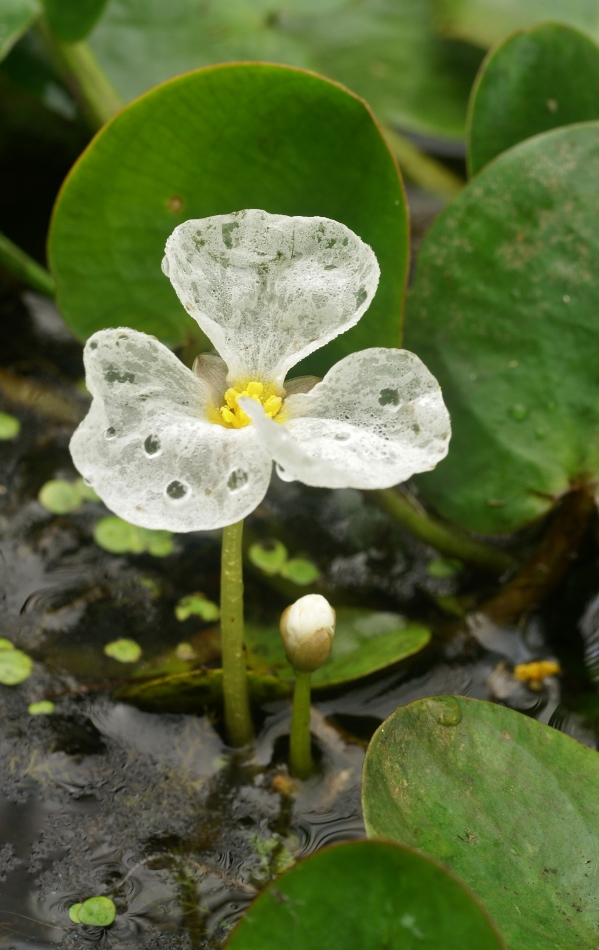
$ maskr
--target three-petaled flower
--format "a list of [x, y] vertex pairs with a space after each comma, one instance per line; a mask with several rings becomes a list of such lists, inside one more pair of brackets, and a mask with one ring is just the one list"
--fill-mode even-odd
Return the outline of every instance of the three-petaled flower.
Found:
[[155, 337], [127, 328], [100, 330], [89, 339], [85, 348], [86, 381], [93, 398], [91, 409], [73, 436], [70, 447], [75, 465], [110, 509], [128, 521], [144, 527], [186, 531], [217, 528], [241, 520], [257, 506], [267, 492], [274, 459], [282, 478], [322, 487], [384, 488], [405, 480], [415, 473], [433, 468], [446, 454], [451, 427], [438, 384], [416, 355], [401, 349], [372, 348], [346, 356], [319, 381], [309, 377], [287, 381], [287, 373], [298, 361], [357, 323], [375, 294], [380, 271], [373, 251], [345, 226], [327, 218], [290, 217], [250, 210], [184, 222], [168, 238], [163, 266], [187, 312], [197, 321], [220, 355], [201, 355], [191, 371]]

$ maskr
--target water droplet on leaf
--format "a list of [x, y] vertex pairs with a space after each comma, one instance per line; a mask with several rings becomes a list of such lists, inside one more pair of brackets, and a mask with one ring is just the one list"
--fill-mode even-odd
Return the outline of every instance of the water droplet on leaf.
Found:
[[428, 709], [435, 721], [444, 726], [456, 726], [462, 721], [462, 712], [458, 701], [455, 697], [449, 696], [430, 698], [427, 702]]

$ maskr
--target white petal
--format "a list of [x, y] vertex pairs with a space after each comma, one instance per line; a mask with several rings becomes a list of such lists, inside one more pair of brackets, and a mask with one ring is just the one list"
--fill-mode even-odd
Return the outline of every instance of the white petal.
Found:
[[373, 250], [344, 225], [328, 218], [275, 215], [257, 209], [187, 221], [177, 227], [167, 241], [163, 266], [187, 312], [194, 317], [229, 367], [229, 381], [254, 379], [281, 384], [288, 370], [300, 360], [358, 322], [374, 296], [380, 272]]
[[402, 482], [416, 473], [432, 469], [447, 453], [450, 434], [450, 420], [437, 382], [417, 356], [407, 351], [374, 348], [349, 355], [333, 367], [321, 382], [308, 393], [290, 396], [282, 410], [282, 424], [267, 418], [255, 402], [247, 399], [239, 400], [244, 409], [252, 418], [260, 439], [281, 468], [280, 475], [287, 480], [297, 479], [311, 486], [329, 487], [384, 488]]
[[100, 331], [90, 338], [84, 352], [87, 384], [94, 397], [90, 411], [73, 436], [70, 447], [75, 465], [111, 510], [126, 520], [144, 527], [183, 531], [210, 529], [233, 523], [248, 515], [263, 498], [269, 483], [272, 465], [269, 456], [259, 444], [252, 426], [237, 431], [206, 421], [211, 404], [209, 387], [154, 338], [128, 328]]

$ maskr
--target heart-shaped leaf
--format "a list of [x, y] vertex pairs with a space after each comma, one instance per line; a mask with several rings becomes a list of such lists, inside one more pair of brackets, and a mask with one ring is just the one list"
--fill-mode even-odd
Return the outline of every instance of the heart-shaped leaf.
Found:
[[300, 365], [320, 375], [341, 356], [366, 346], [397, 346], [407, 263], [407, 215], [403, 190], [396, 166], [365, 103], [331, 82], [298, 70], [270, 65], [234, 65], [202, 70], [179, 78], [156, 89], [121, 112], [98, 135], [68, 177], [55, 208], [49, 248], [60, 308], [70, 327], [83, 339], [102, 326], [129, 326], [149, 332], [174, 345], [197, 331], [197, 324], [188, 317], [160, 267], [166, 239], [180, 221], [250, 208], [293, 215], [320, 215], [344, 222], [376, 251], [382, 274], [375, 300], [359, 324]]
[[388, 838], [417, 848], [442, 861], [467, 883], [492, 915], [511, 950], [545, 950], [549, 947], [596, 950], [599, 927], [599, 892], [595, 874], [599, 844], [599, 755], [569, 737], [508, 708], [463, 697], [443, 696], [420, 700], [397, 710], [376, 732], [368, 750], [364, 766], [363, 809], [368, 834]]
[[[311, 675], [312, 688], [329, 688], [367, 676], [402, 660], [424, 648], [430, 640], [430, 631], [422, 625], [409, 622], [397, 614], [352, 608], [340, 608], [337, 612], [336, 628], [331, 655], [325, 664]], [[246, 624], [245, 638], [248, 668], [257, 674], [274, 675], [285, 681], [292, 682], [295, 674], [287, 660], [278, 626]]]
[[438, 864], [406, 848], [385, 842], [359, 841], [328, 847], [303, 861], [268, 885], [252, 905], [225, 944], [227, 950], [278, 950], [285, 945], [297, 950], [335, 950], [342, 947], [364, 950], [462, 950], [501, 950], [504, 945], [491, 921], [464, 885]]
[[585, 31], [599, 39], [599, 7], [591, 0], [570, 0], [566, 3], [562, 0], [437, 0], [437, 24], [442, 33], [486, 47], [490, 46], [504, 38], [508, 33], [533, 26], [541, 21], [559, 21]]
[[599, 284], [594, 276], [599, 269], [599, 232], [595, 218], [599, 200], [599, 123], [587, 123], [543, 133], [507, 151], [484, 169], [432, 226], [422, 246], [406, 324], [406, 346], [420, 356], [439, 381], [452, 418], [453, 437], [449, 455], [434, 471], [418, 478], [423, 491], [444, 515], [477, 532], [513, 531], [548, 510], [573, 481], [599, 473]]
[[259, 0], [226, 0], [198, 6], [197, 0], [169, 0], [168, 4], [138, 0], [112, 0], [103, 19], [91, 38], [93, 49], [122, 97], [129, 100], [169, 77], [197, 67], [240, 60], [277, 62], [312, 69], [339, 81], [367, 99], [381, 119], [423, 132], [455, 137], [463, 134], [467, 96], [482, 53], [440, 39], [434, 32], [434, 0], [294, 0], [276, 5]]
[[558, 127], [599, 118], [599, 47], [583, 33], [561, 24], [543, 24], [537, 27], [511, 36], [490, 54], [482, 69], [472, 94], [468, 122], [469, 152], [468, 160], [470, 173], [475, 174], [493, 158], [510, 147], [536, 134]]

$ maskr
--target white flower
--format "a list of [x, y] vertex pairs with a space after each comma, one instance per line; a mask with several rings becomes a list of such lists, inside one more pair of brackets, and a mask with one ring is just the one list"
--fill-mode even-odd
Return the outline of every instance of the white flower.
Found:
[[280, 632], [288, 659], [293, 668], [301, 672], [313, 672], [324, 664], [330, 655], [333, 643], [336, 619], [335, 611], [324, 597], [318, 594], [309, 594], [300, 598], [284, 610], [280, 622]]
[[191, 372], [156, 338], [129, 328], [97, 331], [88, 341], [84, 353], [87, 386], [94, 397], [90, 411], [73, 436], [70, 447], [76, 467], [112, 511], [132, 523], [148, 528], [187, 531], [217, 528], [241, 520], [259, 504], [267, 491], [274, 459], [282, 478], [322, 487], [382, 488], [397, 484], [417, 472], [432, 469], [447, 453], [451, 424], [436, 381], [416, 355], [404, 350], [375, 348], [347, 355], [319, 383], [310, 378], [287, 382], [286, 375], [294, 364], [358, 322], [374, 296], [380, 271], [373, 251], [345, 226], [330, 219], [272, 215], [257, 209], [183, 222], [168, 239], [163, 266], [186, 310], [195, 318], [221, 356], [201, 355]]

